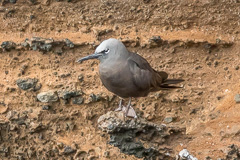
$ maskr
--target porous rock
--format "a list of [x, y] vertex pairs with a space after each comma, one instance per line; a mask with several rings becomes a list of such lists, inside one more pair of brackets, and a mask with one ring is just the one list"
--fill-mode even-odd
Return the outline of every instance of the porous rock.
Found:
[[[98, 125], [101, 130], [110, 134], [110, 139], [109, 144], [119, 148], [121, 152], [129, 155], [133, 155], [138, 158], [151, 159], [165, 159], [163, 158], [169, 159], [173, 159], [167, 153], [168, 148], [166, 147], [160, 151], [156, 145], [156, 140], [160, 145], [165, 142], [165, 138], [169, 136], [169, 128], [164, 125], [160, 125], [148, 122], [141, 118], [124, 120], [123, 113], [121, 112], [113, 112], [111, 111], [106, 114], [101, 116], [98, 120]], [[152, 147], [145, 147], [150, 146]]]
[[9, 41], [6, 41], [2, 42], [1, 46], [4, 50], [9, 51], [12, 49], [15, 49], [16, 45], [14, 42]]
[[37, 99], [42, 102], [48, 103], [49, 102], [54, 102], [58, 101], [58, 96], [55, 92], [51, 91], [46, 91], [48, 92], [42, 92], [37, 95]]
[[27, 90], [31, 88], [35, 91], [40, 89], [41, 87], [41, 85], [37, 85], [38, 79], [34, 78], [29, 78], [27, 79], [18, 79], [16, 82], [16, 83], [20, 89], [25, 90]]

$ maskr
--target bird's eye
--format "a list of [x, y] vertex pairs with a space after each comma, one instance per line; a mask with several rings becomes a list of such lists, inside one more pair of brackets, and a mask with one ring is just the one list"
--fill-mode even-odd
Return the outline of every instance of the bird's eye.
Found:
[[106, 49], [104, 50], [105, 54], [109, 53], [110, 50], [108, 49]]

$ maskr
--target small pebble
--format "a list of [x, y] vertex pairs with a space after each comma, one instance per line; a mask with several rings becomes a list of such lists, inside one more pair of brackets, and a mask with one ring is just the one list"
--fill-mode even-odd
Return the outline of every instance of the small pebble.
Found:
[[167, 117], [163, 120], [167, 123], [169, 123], [173, 122], [174, 118], [172, 117]]
[[236, 103], [240, 103], [240, 94], [237, 94], [236, 93], [235, 98]]
[[43, 105], [42, 108], [42, 110], [49, 110], [50, 108], [50, 106], [48, 105]]

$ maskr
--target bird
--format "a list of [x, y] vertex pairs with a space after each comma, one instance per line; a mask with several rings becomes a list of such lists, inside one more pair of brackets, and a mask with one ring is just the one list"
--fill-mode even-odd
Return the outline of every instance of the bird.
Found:
[[[125, 117], [137, 118], [137, 115], [131, 104], [132, 98], [142, 97], [146, 97], [150, 92], [155, 92], [161, 90], [179, 88], [183, 87], [171, 85], [180, 83], [184, 81], [183, 79], [168, 79], [168, 74], [163, 71], [157, 71], [153, 69], [147, 61], [147, 60], [138, 54], [133, 52], [130, 52], [120, 40], [114, 38], [110, 38], [101, 42], [99, 46], [96, 49], [94, 53], [82, 58], [77, 60], [78, 64], [90, 59], [97, 59], [100, 61], [99, 68], [99, 74], [103, 85], [111, 92], [121, 97], [118, 108], [114, 111], [122, 111], [125, 113]], [[122, 105], [123, 98], [130, 98], [126, 107]]]

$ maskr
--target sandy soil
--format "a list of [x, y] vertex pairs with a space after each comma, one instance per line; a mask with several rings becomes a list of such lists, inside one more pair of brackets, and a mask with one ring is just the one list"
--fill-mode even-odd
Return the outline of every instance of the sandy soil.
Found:
[[[74, 0], [70, 2], [49, 0], [37, 1], [18, 0], [15, 4], [2, 0], [0, 7], [0, 43], [7, 41], [12, 41], [18, 44], [23, 42], [27, 38], [37, 37], [50, 38], [57, 40], [70, 39], [76, 46], [72, 48], [66, 48], [61, 55], [51, 52], [44, 53], [23, 48], [6, 51], [0, 49], [0, 67], [2, 71], [0, 75], [0, 116], [1, 132], [0, 155], [1, 159], [82, 159], [138, 159], [133, 156], [124, 155], [116, 148], [108, 144], [109, 136], [98, 129], [97, 124], [98, 117], [116, 108], [119, 100], [103, 87], [99, 78], [97, 61], [90, 61], [80, 64], [75, 63], [76, 59], [91, 53], [101, 41], [110, 37], [118, 38], [124, 41], [130, 51], [136, 52], [148, 60], [154, 69], [166, 71], [173, 78], [185, 78], [183, 89], [153, 93], [146, 97], [133, 100], [134, 106], [141, 117], [158, 124], [166, 123], [165, 118], [171, 116], [174, 120], [166, 125], [179, 127], [185, 129], [184, 135], [168, 141], [165, 145], [173, 149], [173, 157], [184, 148], [188, 149], [192, 155], [201, 160], [209, 156], [213, 159], [226, 158], [230, 144], [240, 145], [240, 114], [239, 105], [235, 102], [234, 97], [240, 90], [239, 76], [240, 58], [240, 20], [240, 3], [236, 1], [211, 1], [203, 0], [195, 1], [181, 0], [177, 2], [166, 0], [157, 1], [145, 0], [138, 1], [102, 0]], [[71, 102], [66, 105], [62, 99], [57, 102], [46, 104], [38, 101], [36, 97], [38, 93], [51, 90], [59, 92], [82, 90], [85, 103], [78, 105]], [[36, 78], [42, 86], [39, 91], [21, 90], [16, 83], [17, 79]], [[159, 45], [152, 45], [149, 40], [154, 36], [160, 36], [166, 43]], [[103, 100], [96, 102], [89, 100], [90, 94], [101, 95]], [[74, 151], [66, 154], [66, 146], [70, 146]], [[50, 105], [50, 110], [43, 110], [43, 105]], [[83, 80], [79, 80], [79, 76], [83, 76]]]

